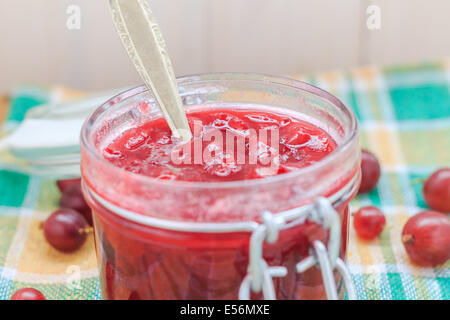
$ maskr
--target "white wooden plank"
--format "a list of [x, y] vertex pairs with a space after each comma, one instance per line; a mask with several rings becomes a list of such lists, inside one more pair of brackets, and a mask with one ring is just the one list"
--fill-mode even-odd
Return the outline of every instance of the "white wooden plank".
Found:
[[[150, 0], [151, 5], [161, 24], [177, 75], [205, 72], [228, 71], [275, 73], [300, 73], [349, 67], [361, 64], [383, 64], [413, 62], [450, 56], [449, 23], [450, 1], [446, 0], [420, 0], [344, 0], [169, 0]], [[106, 1], [78, 0], [0, 0], [0, 94], [24, 83], [51, 84], [60, 84], [82, 89], [99, 89], [141, 83], [120, 44], [111, 21]], [[378, 4], [382, 10], [382, 29], [370, 32], [366, 27], [366, 7], [372, 3]], [[66, 7], [77, 3], [82, 9], [82, 30], [70, 31], [66, 28]]]

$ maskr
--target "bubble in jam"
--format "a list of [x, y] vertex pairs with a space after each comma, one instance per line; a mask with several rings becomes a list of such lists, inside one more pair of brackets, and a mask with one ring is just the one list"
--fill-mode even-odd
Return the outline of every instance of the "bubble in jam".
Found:
[[161, 118], [149, 121], [142, 125], [125, 131], [103, 150], [103, 157], [113, 164], [128, 171], [164, 180], [199, 181], [209, 182], [247, 180], [288, 173], [321, 160], [336, 148], [336, 143], [323, 129], [290, 115], [254, 109], [217, 109], [205, 108], [187, 113], [189, 124], [194, 136], [191, 141], [184, 143], [171, 137], [171, 132], [165, 120]]

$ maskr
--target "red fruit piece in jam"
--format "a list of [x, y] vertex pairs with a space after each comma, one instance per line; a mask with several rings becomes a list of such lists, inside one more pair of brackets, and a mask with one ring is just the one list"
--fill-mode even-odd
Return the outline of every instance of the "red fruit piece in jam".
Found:
[[437, 211], [445, 213], [450, 213], [450, 168], [443, 168], [436, 171], [430, 175], [424, 184], [423, 189], [423, 193], [425, 201], [430, 208]]
[[278, 116], [265, 113], [250, 113], [245, 116], [245, 119], [251, 123], [254, 123], [258, 128], [271, 129], [277, 129], [280, 127], [280, 123], [278, 120]]
[[123, 159], [124, 157], [123, 153], [118, 150], [113, 149], [109, 147], [106, 147], [104, 150], [104, 157], [107, 159], [112, 159], [116, 160], [119, 159]]
[[243, 120], [236, 118], [232, 119], [228, 122], [228, 127], [236, 132], [240, 133], [245, 134], [246, 130], [250, 129], [249, 128], [248, 124], [243, 121]]
[[107, 297], [103, 297], [113, 300], [115, 297], [115, 289], [116, 275], [115, 271], [109, 262], [107, 261], [105, 264], [105, 269], [103, 274], [105, 278], [106, 289]]
[[311, 134], [305, 130], [304, 126], [298, 123], [291, 123], [291, 124], [286, 126], [286, 127], [281, 129], [280, 134], [281, 143], [287, 146], [292, 147], [299, 147], [309, 142], [311, 138]]
[[204, 164], [204, 170], [210, 174], [215, 176], [222, 177], [227, 177], [242, 170], [241, 166], [236, 164], [235, 160], [233, 159], [231, 155], [227, 154], [222, 154], [222, 153], [215, 156]]
[[125, 142], [125, 148], [129, 150], [134, 150], [145, 144], [145, 143], [149, 136], [148, 135], [146, 132], [143, 131], [138, 134], [134, 136], [129, 137], [127, 142]]
[[370, 240], [376, 238], [382, 231], [386, 223], [386, 220], [382, 212], [377, 208], [373, 206], [361, 207], [355, 214], [353, 221], [355, 230], [358, 236], [364, 239]]
[[413, 262], [421, 266], [436, 266], [445, 263], [450, 257], [450, 220], [445, 214], [433, 211], [424, 211], [415, 215], [408, 220], [403, 229], [401, 239], [408, 255]]

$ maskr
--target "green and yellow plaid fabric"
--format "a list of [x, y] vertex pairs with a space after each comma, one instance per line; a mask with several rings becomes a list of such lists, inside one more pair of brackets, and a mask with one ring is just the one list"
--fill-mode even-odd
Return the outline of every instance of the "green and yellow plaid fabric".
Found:
[[[354, 110], [360, 122], [362, 146], [368, 148], [378, 156], [382, 164], [382, 175], [377, 189], [365, 195], [356, 197], [351, 204], [353, 209], [372, 204], [382, 209], [387, 219], [387, 226], [378, 240], [367, 242], [357, 238], [351, 225], [350, 232], [348, 263], [360, 299], [450, 299], [450, 262], [436, 268], [423, 268], [413, 265], [409, 260], [400, 241], [402, 227], [409, 217], [426, 208], [421, 191], [422, 183], [416, 178], [424, 178], [437, 168], [450, 165], [450, 59], [441, 62], [407, 66], [382, 68], [374, 67], [359, 68], [346, 72], [331, 72], [296, 78], [316, 85], [336, 95]], [[0, 299], [8, 299], [16, 289], [26, 286], [38, 288], [50, 299], [100, 299], [93, 240], [91, 237], [80, 250], [71, 254], [59, 253], [46, 243], [41, 228], [41, 222], [56, 208], [60, 195], [54, 181], [43, 178], [24, 175], [6, 170], [0, 166]], [[34, 88], [26, 88], [14, 93], [9, 112], [0, 112], [0, 116], [6, 114], [5, 127], [12, 126], [23, 118], [24, 112], [31, 107], [48, 100], [55, 93]], [[74, 281], [77, 274], [81, 275], [79, 285]]]

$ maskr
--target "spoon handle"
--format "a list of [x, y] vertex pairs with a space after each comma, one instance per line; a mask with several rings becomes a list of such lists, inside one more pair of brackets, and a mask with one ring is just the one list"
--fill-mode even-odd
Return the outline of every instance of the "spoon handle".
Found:
[[185, 141], [189, 140], [192, 136], [181, 100], [173, 70], [166, 46], [158, 25], [154, 18], [146, 0], [110, 0], [110, 7], [114, 23], [121, 40], [132, 62], [149, 90], [151, 90], [171, 130], [174, 137], [183, 139]]

